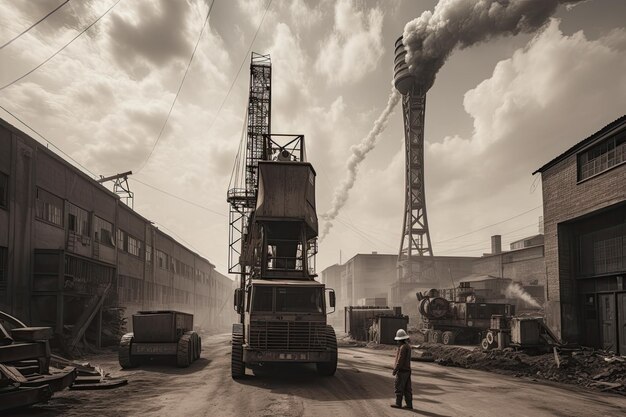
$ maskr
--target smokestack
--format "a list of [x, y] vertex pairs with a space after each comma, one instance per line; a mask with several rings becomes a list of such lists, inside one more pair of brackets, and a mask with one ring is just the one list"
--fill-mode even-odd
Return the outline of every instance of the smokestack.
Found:
[[523, 33], [533, 33], [546, 24], [557, 8], [559, 4], [573, 4], [582, 0], [484, 0], [478, 1], [456, 0], [440, 0], [433, 11], [425, 11], [417, 18], [407, 23], [404, 29], [403, 42], [406, 52], [406, 60], [410, 73], [417, 77], [420, 84], [426, 91], [432, 87], [438, 72], [455, 48], [463, 49], [484, 41], [501, 36]]
[[498, 254], [502, 252], [501, 237], [501, 235], [495, 235], [491, 236], [491, 253], [494, 254]]

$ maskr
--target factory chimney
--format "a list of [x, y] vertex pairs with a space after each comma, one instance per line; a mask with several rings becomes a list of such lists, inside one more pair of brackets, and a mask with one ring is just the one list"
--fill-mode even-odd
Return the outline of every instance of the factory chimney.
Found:
[[405, 57], [407, 53], [403, 44], [403, 37], [399, 37], [395, 44], [394, 73], [394, 84], [396, 88], [402, 95], [405, 147], [405, 202], [402, 239], [398, 259], [398, 265], [401, 270], [400, 278], [412, 282], [428, 280], [424, 276], [414, 270], [414, 263], [417, 259], [425, 256], [433, 257], [427, 219], [424, 180], [424, 126], [426, 95], [427, 87], [423, 85], [417, 77], [410, 73]]
[[499, 254], [502, 252], [501, 235], [495, 235], [491, 236], [491, 254]]

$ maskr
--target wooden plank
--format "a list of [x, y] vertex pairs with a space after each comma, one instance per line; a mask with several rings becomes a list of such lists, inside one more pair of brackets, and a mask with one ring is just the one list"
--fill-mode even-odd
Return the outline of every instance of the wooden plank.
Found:
[[70, 347], [74, 348], [85, 332], [91, 323], [99, 309], [101, 309], [105, 299], [111, 286], [111, 283], [109, 283], [98, 300], [96, 304], [89, 309], [87, 308], [77, 323], [79, 325], [74, 327]]
[[22, 328], [16, 328], [11, 330], [11, 335], [15, 341], [21, 341], [32, 342], [40, 340], [48, 340], [53, 336], [53, 331], [51, 327], [26, 327]]
[[11, 366], [0, 364], [0, 372], [1, 372], [9, 379], [15, 382], [21, 383], [25, 383], [28, 382], [27, 378], [26, 378], [15, 368]]

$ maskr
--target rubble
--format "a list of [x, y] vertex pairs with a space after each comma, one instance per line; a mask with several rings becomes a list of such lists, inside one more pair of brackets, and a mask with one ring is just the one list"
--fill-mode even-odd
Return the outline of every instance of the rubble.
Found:
[[478, 348], [468, 348], [429, 343], [420, 345], [418, 349], [431, 353], [438, 364], [445, 366], [452, 366], [486, 371], [561, 383], [575, 384], [583, 387], [626, 395], [626, 357], [616, 356], [607, 351], [586, 349], [557, 349], [558, 355], [557, 361], [553, 352], [534, 355], [509, 348], [502, 350], [483, 351]]

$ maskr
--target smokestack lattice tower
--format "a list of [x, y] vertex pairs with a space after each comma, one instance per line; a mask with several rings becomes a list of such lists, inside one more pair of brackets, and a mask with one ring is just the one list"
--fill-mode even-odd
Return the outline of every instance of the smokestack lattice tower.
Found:
[[427, 89], [421, 85], [416, 77], [411, 74], [405, 60], [406, 52], [401, 36], [395, 43], [394, 76], [394, 84], [396, 88], [402, 95], [403, 116], [405, 140], [405, 161], [406, 165], [405, 180], [405, 203], [403, 229], [398, 259], [398, 266], [400, 270], [399, 278], [406, 281], [415, 282], [430, 280], [425, 275], [425, 264], [419, 269], [415, 262], [418, 257], [433, 257], [427, 219], [424, 183], [424, 127], [426, 96]]

